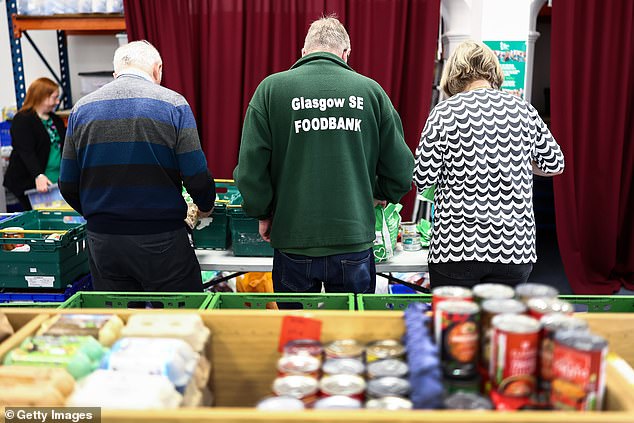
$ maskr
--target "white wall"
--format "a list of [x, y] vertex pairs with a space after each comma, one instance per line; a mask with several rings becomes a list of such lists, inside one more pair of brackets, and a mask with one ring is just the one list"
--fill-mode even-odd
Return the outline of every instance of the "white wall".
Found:
[[[81, 89], [78, 72], [83, 72], [112, 70], [112, 60], [114, 52], [118, 45], [115, 35], [97, 35], [85, 36], [67, 36], [68, 45], [69, 65], [71, 77], [71, 88], [74, 102], [80, 98]], [[13, 84], [13, 76], [6, 9], [6, 0], [0, 0], [0, 108], [9, 105], [15, 105], [15, 94]], [[37, 31], [33, 30], [28, 33], [57, 74], [59, 70], [56, 36], [56, 31]], [[39, 58], [27, 40], [22, 36], [22, 42], [26, 87], [35, 79], [44, 76], [52, 78], [49, 72]]]

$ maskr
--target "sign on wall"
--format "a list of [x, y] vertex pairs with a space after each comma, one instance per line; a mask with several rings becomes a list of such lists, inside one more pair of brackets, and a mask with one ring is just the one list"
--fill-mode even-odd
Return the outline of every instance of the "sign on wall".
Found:
[[484, 44], [491, 48], [498, 58], [504, 73], [504, 81], [502, 86], [502, 90], [517, 96], [524, 98], [525, 82], [526, 56], [526, 41], [484, 41]]

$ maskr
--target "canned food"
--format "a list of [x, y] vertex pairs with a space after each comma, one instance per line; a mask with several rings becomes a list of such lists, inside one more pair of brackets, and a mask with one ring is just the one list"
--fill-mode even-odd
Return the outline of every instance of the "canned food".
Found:
[[491, 341], [492, 331], [491, 322], [494, 316], [501, 314], [522, 314], [526, 312], [527, 308], [525, 304], [515, 299], [493, 299], [483, 301], [481, 305], [482, 310], [481, 315], [480, 336], [481, 334], [480, 349], [480, 362], [481, 366], [487, 369], [489, 368], [491, 347]]
[[387, 339], [371, 342], [366, 347], [366, 363], [370, 363], [379, 360], [391, 358], [403, 358], [405, 351], [405, 349], [402, 343], [396, 340]]
[[450, 300], [458, 300], [471, 301], [473, 297], [472, 291], [467, 288], [455, 286], [443, 286], [432, 289], [432, 311], [435, 311], [437, 304], [443, 301]]
[[407, 397], [411, 389], [410, 383], [406, 379], [388, 376], [370, 380], [367, 386], [367, 392], [368, 398], [380, 398], [390, 396]]
[[364, 352], [364, 346], [360, 344], [355, 340], [349, 339], [345, 339], [343, 340], [337, 340], [330, 343], [325, 346], [324, 351], [326, 358], [351, 358], [362, 359]]
[[299, 399], [293, 397], [287, 396], [278, 396], [274, 397], [269, 397], [264, 399], [257, 404], [256, 409], [263, 411], [297, 411], [305, 409], [304, 403]]
[[357, 399], [362, 402], [364, 396], [364, 392], [366, 388], [366, 383], [364, 379], [357, 375], [350, 375], [342, 374], [340, 375], [331, 375], [323, 377], [320, 382], [320, 388], [322, 396], [329, 396], [342, 395]]
[[572, 410], [581, 410], [598, 411], [602, 409], [605, 386], [605, 360], [607, 353], [607, 341], [602, 337], [586, 332], [582, 332], [574, 331], [560, 331], [555, 334], [555, 341], [553, 357], [553, 379], [551, 387], [551, 403], [555, 409]]
[[277, 365], [278, 372], [278, 376], [295, 375], [304, 375], [318, 378], [321, 363], [319, 359], [310, 355], [304, 354], [295, 354], [293, 355], [285, 355], [279, 358]]
[[469, 378], [475, 375], [477, 371], [477, 359], [479, 331], [478, 325], [479, 321], [479, 306], [473, 302], [463, 301], [444, 301], [439, 303], [434, 317], [436, 342], [439, 347], [441, 363], [444, 374], [449, 377]]
[[408, 365], [404, 361], [397, 359], [386, 359], [369, 363], [367, 367], [367, 374], [368, 378], [373, 379], [388, 376], [403, 378], [408, 374], [409, 370]]
[[283, 352], [285, 355], [306, 354], [313, 356], [321, 360], [323, 352], [323, 347], [321, 342], [315, 340], [307, 339], [300, 339], [289, 341], [284, 347]]
[[538, 399], [539, 403], [548, 403], [550, 399], [551, 384], [553, 377], [553, 365], [554, 339], [556, 333], [562, 330], [567, 330], [588, 331], [588, 325], [586, 321], [563, 314], [554, 313], [543, 316], [540, 321], [542, 328], [542, 338], [540, 352], [540, 373]]
[[537, 359], [540, 325], [538, 321], [533, 318], [524, 315], [502, 314], [492, 318], [493, 334], [491, 345], [491, 358], [489, 372], [492, 389], [505, 396], [516, 397], [529, 397], [535, 392], [537, 367]]
[[476, 394], [480, 394], [481, 388], [482, 380], [479, 374], [474, 377], [466, 379], [443, 378], [443, 386], [446, 397], [458, 392], [467, 392]]
[[322, 371], [324, 375], [346, 374], [357, 375], [362, 375], [365, 370], [365, 365], [359, 359], [340, 358], [334, 359], [327, 359], [324, 363], [322, 367]]
[[372, 399], [367, 401], [365, 407], [368, 409], [376, 409], [396, 411], [397, 410], [411, 410], [413, 407], [413, 403], [408, 399], [400, 397], [394, 396], [389, 396], [385, 397]]
[[446, 409], [457, 410], [492, 410], [493, 406], [490, 400], [480, 395], [472, 393], [462, 392], [458, 392], [451, 395], [445, 399], [444, 406]]
[[480, 305], [483, 301], [493, 299], [511, 299], [515, 297], [515, 292], [513, 288], [507, 285], [492, 283], [484, 283], [475, 285], [472, 289], [474, 301]]
[[348, 396], [342, 395], [335, 395], [333, 396], [325, 397], [320, 399], [316, 401], [313, 408], [325, 410], [326, 409], [360, 409], [362, 405], [361, 401], [357, 399]]
[[559, 293], [557, 289], [551, 286], [542, 284], [532, 283], [524, 283], [516, 286], [515, 291], [518, 298], [519, 299], [524, 302], [528, 301], [531, 298], [554, 298], [558, 297]]
[[306, 407], [312, 405], [317, 398], [318, 386], [318, 382], [314, 377], [299, 375], [291, 375], [276, 378], [273, 383], [273, 391], [276, 396], [290, 396], [302, 400]]
[[551, 313], [572, 314], [574, 313], [574, 306], [569, 302], [556, 298], [530, 298], [526, 303], [530, 316], [538, 320], [544, 316]]

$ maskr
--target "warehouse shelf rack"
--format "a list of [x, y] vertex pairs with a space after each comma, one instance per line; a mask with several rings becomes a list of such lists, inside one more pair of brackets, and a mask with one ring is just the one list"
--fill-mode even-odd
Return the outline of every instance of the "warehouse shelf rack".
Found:
[[[33, 48], [39, 57], [62, 89], [62, 107], [67, 109], [72, 107], [72, 101], [67, 44], [67, 35], [116, 33], [125, 31], [125, 20], [123, 15], [95, 14], [39, 16], [26, 16], [17, 14], [17, 0], [6, 0], [6, 6], [12, 61], [16, 99], [16, 104], [18, 108], [22, 107], [26, 93], [21, 39], [23, 35]], [[44, 56], [28, 34], [28, 30], [55, 30], [57, 34], [57, 42], [60, 70], [59, 75], [55, 72]]]

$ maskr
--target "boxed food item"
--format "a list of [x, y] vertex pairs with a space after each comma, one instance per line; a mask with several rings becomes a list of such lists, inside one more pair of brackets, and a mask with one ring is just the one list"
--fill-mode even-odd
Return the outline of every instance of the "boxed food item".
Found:
[[123, 321], [119, 317], [114, 315], [101, 314], [97, 315], [68, 314], [53, 316], [43, 324], [37, 335], [43, 335], [62, 336], [66, 335], [85, 336], [91, 336], [98, 340], [101, 344], [107, 347], [111, 346], [120, 336], [120, 332], [124, 325]]
[[211, 332], [204, 324], [199, 315], [195, 314], [177, 314], [173, 315], [165, 314], [139, 314], [130, 316], [125, 327], [121, 331], [121, 337], [175, 338], [184, 340], [197, 352], [202, 352], [209, 340]]
[[73, 392], [75, 384], [73, 377], [63, 368], [39, 368], [27, 366], [0, 366], [0, 405], [9, 406], [64, 406], [67, 397]]

